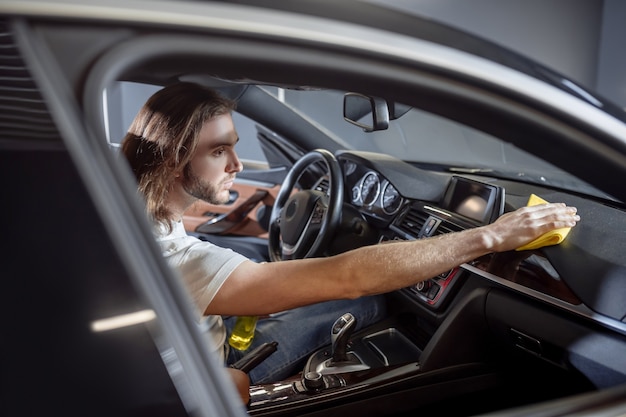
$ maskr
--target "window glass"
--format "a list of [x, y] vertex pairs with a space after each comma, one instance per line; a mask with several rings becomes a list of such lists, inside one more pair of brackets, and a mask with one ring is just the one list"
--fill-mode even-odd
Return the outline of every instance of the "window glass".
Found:
[[[107, 112], [106, 116], [107, 138], [113, 148], [118, 148], [136, 114], [149, 97], [161, 88], [160, 86], [128, 82], [119, 82], [107, 90], [105, 107]], [[237, 146], [238, 155], [242, 161], [250, 161], [258, 163], [267, 163], [259, 143], [256, 133], [255, 122], [241, 114], [234, 112], [233, 118], [240, 140]]]

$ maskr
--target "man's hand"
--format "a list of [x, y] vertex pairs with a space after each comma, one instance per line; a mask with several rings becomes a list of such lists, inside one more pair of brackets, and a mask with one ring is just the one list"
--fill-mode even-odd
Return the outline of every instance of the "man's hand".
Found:
[[228, 373], [232, 379], [239, 393], [244, 405], [247, 405], [250, 400], [250, 396], [249, 392], [250, 382], [249, 378], [247, 374], [239, 370], [227, 367], [226, 369]]
[[550, 203], [521, 208], [503, 215], [492, 224], [484, 227], [486, 234], [486, 245], [491, 251], [501, 252], [515, 249], [532, 241], [542, 235], [555, 229], [561, 228], [574, 227], [580, 219], [575, 207], [569, 207], [562, 203]]

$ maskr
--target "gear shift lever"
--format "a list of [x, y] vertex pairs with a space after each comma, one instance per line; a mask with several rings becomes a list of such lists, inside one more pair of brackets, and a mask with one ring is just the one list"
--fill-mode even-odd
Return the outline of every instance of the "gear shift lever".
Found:
[[[345, 313], [334, 322], [331, 331], [331, 357], [329, 358], [328, 349], [321, 349], [311, 355], [305, 366], [303, 375], [310, 373], [309, 377], [315, 377], [314, 373], [324, 375], [329, 375], [367, 370], [371, 367], [362, 361], [355, 351], [348, 352], [348, 344], [351, 338], [353, 332], [356, 328], [357, 322], [356, 318], [350, 313]], [[318, 381], [307, 381], [307, 388], [312, 383]], [[314, 389], [320, 389], [315, 386]]]
[[357, 322], [356, 318], [350, 313], [346, 313], [338, 318], [333, 325], [331, 331], [332, 357], [332, 363], [346, 362], [348, 361], [347, 346], [351, 335], [356, 326]]

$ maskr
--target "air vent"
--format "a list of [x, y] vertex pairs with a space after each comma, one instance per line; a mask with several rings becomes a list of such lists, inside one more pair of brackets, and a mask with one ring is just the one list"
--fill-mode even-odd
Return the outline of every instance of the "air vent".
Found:
[[22, 144], [28, 141], [59, 142], [59, 134], [50, 116], [45, 102], [39, 92], [36, 83], [32, 78], [16, 44], [10, 27], [7, 21], [0, 19], [0, 139], [3, 143]]
[[429, 216], [428, 214], [416, 208], [412, 207], [406, 214], [398, 226], [400, 230], [414, 237], [417, 237], [425, 222]]
[[439, 235], [454, 232], [459, 231], [462, 229], [461, 228], [448, 223], [443, 222], [439, 224], [439, 225], [435, 232], [436, 235]]

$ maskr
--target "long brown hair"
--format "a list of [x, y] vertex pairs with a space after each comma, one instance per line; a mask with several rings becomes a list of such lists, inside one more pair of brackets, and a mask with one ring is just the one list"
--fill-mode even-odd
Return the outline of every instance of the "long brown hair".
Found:
[[137, 114], [122, 142], [121, 149], [138, 181], [138, 189], [145, 200], [147, 213], [152, 220], [166, 226], [171, 231], [172, 213], [165, 204], [165, 200], [172, 187], [176, 173], [180, 175], [189, 162], [197, 146], [198, 135], [204, 123], [218, 116], [232, 112], [236, 103], [224, 97], [213, 90], [193, 83], [184, 82], [171, 85], [158, 91], [150, 97]]

